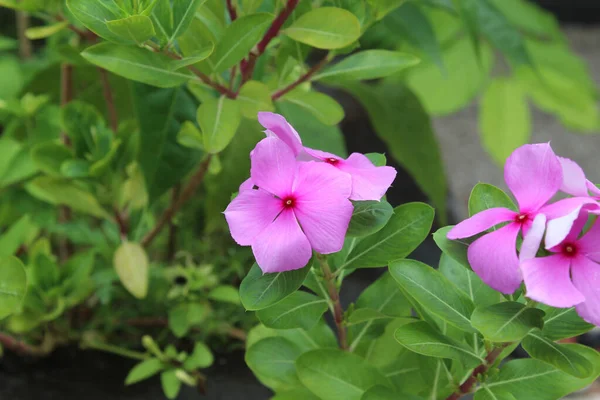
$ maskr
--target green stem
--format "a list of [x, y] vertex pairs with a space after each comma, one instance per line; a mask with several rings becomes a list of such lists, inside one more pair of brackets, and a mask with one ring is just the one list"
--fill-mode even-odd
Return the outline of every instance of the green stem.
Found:
[[97, 342], [88, 342], [80, 346], [84, 349], [92, 349], [106, 352], [122, 356], [128, 358], [142, 361], [148, 359], [148, 355], [144, 353], [134, 351], [123, 348], [105, 343]]

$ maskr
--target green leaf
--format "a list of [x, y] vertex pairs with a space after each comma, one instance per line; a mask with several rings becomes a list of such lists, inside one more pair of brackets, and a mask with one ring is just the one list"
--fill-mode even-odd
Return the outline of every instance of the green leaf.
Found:
[[281, 32], [285, 34], [294, 40], [321, 49], [339, 49], [348, 46], [359, 38], [361, 34], [360, 21], [350, 12], [343, 9], [332, 7], [321, 7], [312, 10], [302, 15], [290, 26]]
[[214, 357], [207, 345], [202, 342], [196, 342], [192, 354], [188, 356], [183, 365], [186, 370], [191, 371], [201, 368], [207, 368], [211, 366], [214, 361]]
[[214, 49], [214, 45], [211, 43], [210, 45], [204, 46], [200, 48], [189, 56], [178, 60], [173, 60], [170, 65], [172, 70], [176, 70], [184, 68], [198, 63], [208, 58], [212, 53]]
[[474, 187], [470, 195], [468, 205], [469, 211], [469, 215], [472, 216], [480, 212], [491, 208], [502, 207], [510, 209], [514, 211], [518, 210], [515, 204], [505, 192], [495, 186], [485, 183], [477, 183]]
[[335, 335], [323, 318], [314, 328], [309, 331], [304, 330], [299, 328], [295, 329], [277, 330], [265, 327], [264, 325], [260, 324], [250, 330], [247, 337], [246, 347], [249, 348], [262, 339], [269, 337], [281, 337], [286, 339], [300, 348], [304, 352], [324, 348], [338, 348], [338, 343]]
[[234, 304], [240, 304], [240, 299], [238, 291], [236, 287], [228, 285], [220, 285], [211, 290], [208, 295], [208, 298], [217, 301], [229, 303]]
[[321, 349], [305, 353], [296, 360], [296, 367], [298, 376], [303, 385], [323, 400], [360, 400], [363, 394], [370, 388], [376, 385], [381, 385], [392, 388], [391, 383], [375, 368], [371, 366], [362, 358], [354, 354], [337, 349]]
[[3, 55], [0, 59], [0, 100], [10, 100], [17, 96], [23, 87], [24, 79], [19, 60], [15, 57]]
[[218, 73], [223, 71], [235, 65], [242, 60], [259, 41], [274, 17], [267, 13], [257, 13], [250, 15], [244, 16], [235, 20], [232, 24], [227, 27], [221, 39], [217, 44], [214, 54], [210, 58], [213, 70]]
[[102, 117], [95, 107], [82, 101], [74, 100], [61, 108], [61, 123], [65, 131], [72, 143], [75, 153], [78, 158], [84, 158], [86, 154], [92, 152], [94, 140], [92, 131], [99, 126], [104, 124]]
[[112, 219], [111, 214], [106, 211], [98, 202], [98, 201], [91, 193], [79, 186], [73, 181], [58, 179], [50, 177], [38, 177], [28, 183], [25, 187], [28, 192], [33, 196], [49, 203], [57, 205], [64, 205], [69, 207], [76, 211], [94, 216], [100, 218]]
[[193, 122], [189, 121], [185, 121], [182, 125], [180, 130], [177, 136], [177, 142], [181, 145], [185, 147], [201, 150], [205, 149], [204, 148], [201, 133]]
[[282, 329], [301, 328], [308, 331], [313, 328], [327, 309], [327, 302], [326, 300], [305, 292], [297, 291], [272, 306], [257, 311], [256, 315], [261, 322], [267, 327], [275, 329]]
[[29, 215], [25, 215], [21, 217], [0, 235], [0, 257], [4, 257], [14, 255], [21, 245], [25, 244], [37, 234], [38, 229], [32, 221]]
[[349, 56], [338, 63], [313, 76], [312, 80], [330, 79], [341, 80], [365, 80], [382, 78], [391, 75], [418, 64], [421, 59], [411, 54], [393, 51], [376, 49], [362, 51]]
[[366, 322], [372, 322], [376, 320], [390, 319], [392, 318], [374, 309], [368, 308], [357, 308], [351, 313], [347, 319], [348, 326], [359, 324]]
[[70, 178], [79, 178], [86, 177], [90, 176], [90, 163], [84, 160], [75, 159], [71, 160], [67, 160], [62, 163], [60, 167], [60, 171], [61, 175]]
[[458, 328], [466, 332], [475, 332], [471, 325], [470, 319], [474, 308], [473, 302], [460, 290], [438, 271], [425, 264], [412, 260], [398, 260], [391, 263], [389, 268], [392, 276], [402, 289], [406, 293], [429, 312]]
[[38, 169], [50, 175], [61, 177], [62, 176], [61, 167], [64, 162], [73, 158], [72, 152], [64, 145], [52, 141], [50, 142], [42, 142], [33, 147], [31, 151], [31, 157]]
[[504, 165], [507, 158], [516, 148], [528, 143], [531, 133], [531, 118], [525, 94], [521, 86], [517, 81], [507, 78], [497, 78], [492, 80], [485, 92], [481, 103], [480, 122], [480, 133], [482, 137], [482, 142], [486, 150], [499, 165]]
[[340, 104], [336, 102], [333, 98], [322, 93], [311, 91], [309, 92], [302, 92], [292, 93], [284, 97], [283, 100], [294, 104], [305, 109], [314, 115], [321, 122], [328, 126], [337, 125], [344, 117], [344, 111]]
[[66, 4], [70, 12], [87, 28], [99, 36], [103, 38], [119, 44], [127, 44], [128, 40], [122, 38], [110, 30], [107, 25], [107, 21], [117, 20], [126, 17], [125, 13], [115, 4], [113, 0], [67, 0]]
[[451, 240], [447, 238], [447, 233], [455, 226], [447, 226], [440, 229], [433, 234], [433, 238], [437, 245], [442, 251], [444, 253], [463, 266], [470, 269], [470, 265], [468, 261], [467, 252], [469, 243], [463, 240]]
[[202, 323], [207, 317], [210, 310], [205, 304], [193, 302], [191, 303], [181, 303], [170, 309], [168, 317], [169, 327], [176, 337], [180, 338], [184, 336], [192, 326]]
[[362, 84], [349, 84], [345, 83], [344, 88], [360, 101], [367, 111], [378, 136], [385, 142], [393, 158], [406, 168], [422, 190], [429, 196], [438, 211], [439, 220], [443, 223], [446, 219], [446, 205], [447, 185], [438, 144], [434, 134], [430, 119], [417, 98], [412, 92], [403, 86], [387, 84], [372, 87]]
[[128, 46], [116, 45], [108, 43], [102, 43], [89, 47], [80, 54], [91, 63], [123, 77], [136, 81], [159, 87], [166, 88], [178, 86], [194, 78], [194, 76], [187, 72], [182, 72], [171, 70], [172, 59], [165, 55], [153, 52], [140, 48]]
[[131, 370], [126, 378], [125, 385], [131, 385], [147, 379], [155, 375], [161, 371], [166, 367], [163, 362], [156, 358], [152, 358], [143, 361], [139, 363]]
[[290, 271], [264, 274], [258, 265], [254, 264], [248, 274], [243, 280], [240, 286], [240, 298], [246, 310], [250, 311], [261, 310], [279, 302], [297, 290], [302, 284], [311, 267], [310, 264], [301, 269]]
[[172, 369], [161, 374], [161, 383], [163, 391], [165, 395], [168, 399], [175, 399], [179, 393], [181, 386], [181, 381], [177, 377], [176, 370]]
[[375, 233], [382, 229], [387, 224], [394, 212], [392, 206], [387, 202], [383, 200], [381, 201], [362, 201], [354, 202], [354, 209], [347, 233], [347, 237], [358, 237], [367, 236]]
[[186, 32], [194, 18], [196, 12], [199, 8], [207, 0], [191, 0], [181, 1], [182, 0], [173, 2], [172, 12], [173, 16], [173, 28], [168, 43], [172, 43], [177, 38]]
[[11, 256], [0, 258], [0, 319], [4, 318], [17, 310], [20, 306], [25, 296], [27, 288], [27, 279], [25, 269], [21, 261], [18, 258]]
[[307, 400], [321, 400], [305, 388], [298, 388], [290, 390], [283, 391], [279, 391], [269, 400], [300, 400], [298, 399]]
[[301, 349], [293, 343], [288, 340], [281, 337], [268, 337], [255, 343], [248, 348], [245, 355], [245, 359], [247, 364], [256, 376], [268, 383], [269, 386], [278, 390], [285, 389], [289, 389], [300, 386], [296, 370], [295, 362], [302, 353]]
[[69, 25], [69, 21], [63, 21], [48, 25], [38, 27], [28, 28], [25, 33], [25, 36], [29, 39], [34, 40], [46, 38], [51, 36], [59, 32], [64, 29]]
[[375, 15], [375, 19], [379, 21], [387, 15], [402, 5], [407, 1], [405, 0], [370, 0], [369, 3], [373, 9]]
[[529, 35], [546, 37], [551, 36], [551, 39], [546, 41], [551, 43], [558, 39], [562, 36], [560, 32], [560, 27], [556, 18], [550, 11], [545, 10], [542, 6], [528, 1], [520, 0], [491, 0], [491, 3], [516, 27], [527, 36]]
[[575, 308], [559, 309], [541, 305], [540, 307], [546, 314], [544, 318], [544, 326], [542, 332], [544, 336], [552, 340], [557, 340], [574, 337], [578, 336], [593, 329], [594, 325], [585, 322], [577, 313]]
[[348, 268], [369, 268], [385, 266], [391, 261], [406, 257], [428, 236], [434, 217], [434, 210], [429, 206], [423, 203], [407, 203], [395, 208], [392, 216], [386, 226], [376, 233], [363, 239], [355, 246], [339, 269]]
[[149, 264], [148, 257], [145, 251], [139, 244], [125, 241], [119, 247], [115, 252], [113, 261], [115, 269], [123, 286], [136, 298], [141, 299], [146, 297], [148, 291], [149, 275]]
[[253, 119], [257, 119], [258, 112], [263, 111], [274, 111], [274, 107], [271, 98], [271, 94], [268, 86], [261, 82], [255, 81], [248, 81], [242, 86], [236, 99], [239, 103], [241, 112], [244, 117]]
[[521, 340], [524, 337], [533, 329], [543, 327], [543, 322], [544, 312], [537, 309], [528, 307], [520, 303], [514, 302], [504, 302], [495, 305], [479, 307], [475, 309], [471, 317], [472, 326], [477, 329], [488, 339], [495, 342], [509, 342]]
[[581, 345], [575, 344], [558, 344], [543, 336], [542, 331], [535, 330], [528, 333], [523, 340], [522, 345], [525, 350], [531, 357], [548, 363], [570, 375], [580, 378], [587, 378], [593, 375], [595, 371], [594, 366], [589, 362], [587, 358], [577, 352]]
[[474, 397], [475, 400], [516, 400], [516, 398], [510, 393], [506, 391], [500, 390], [493, 392], [484, 385], [483, 385], [481, 389], [477, 391]]
[[155, 35], [154, 27], [150, 18], [142, 15], [135, 15], [126, 18], [105, 22], [110, 31], [124, 40], [138, 45], [142, 44], [151, 38]]
[[424, 321], [417, 321], [417, 322], [406, 324], [396, 330], [394, 334], [395, 339], [403, 346], [409, 350], [426, 356], [456, 360], [462, 363], [466, 366], [472, 368], [480, 364], [485, 363], [485, 360], [466, 345], [455, 341], [437, 331]]
[[204, 147], [207, 152], [215, 154], [220, 152], [226, 148], [233, 138], [241, 122], [241, 115], [239, 103], [233, 100], [226, 98], [222, 96], [218, 99], [213, 99], [203, 102], [198, 109], [197, 114], [197, 120], [202, 131]]

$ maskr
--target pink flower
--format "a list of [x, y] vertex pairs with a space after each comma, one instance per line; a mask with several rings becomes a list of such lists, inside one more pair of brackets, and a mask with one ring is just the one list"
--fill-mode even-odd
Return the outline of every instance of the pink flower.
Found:
[[345, 236], [353, 210], [352, 204], [348, 199], [351, 192], [351, 180], [349, 175], [342, 173], [328, 164], [313, 162], [297, 162], [293, 150], [285, 143], [276, 137], [268, 137], [257, 144], [251, 159], [251, 182], [260, 189], [245, 188], [229, 205], [224, 213], [234, 240], [242, 246], [251, 246], [258, 265], [266, 273], [287, 271], [305, 267], [312, 255], [312, 250], [324, 254], [337, 252], [342, 249]]
[[578, 239], [579, 234], [587, 221], [589, 216], [586, 212], [582, 212], [575, 221], [571, 230], [563, 242], [549, 250], [554, 255], [538, 258], [532, 258], [522, 261], [521, 268], [523, 273], [527, 297], [553, 307], [570, 307], [575, 306], [579, 315], [588, 322], [600, 326], [600, 264], [600, 223], [595, 223], [591, 229], [582, 237]]
[[[563, 200], [548, 206], [544, 206], [559, 190], [563, 181], [561, 164], [548, 143], [523, 146], [515, 150], [506, 162], [504, 174], [506, 183], [518, 202], [520, 212], [515, 212], [506, 208], [492, 208], [481, 212], [458, 224], [446, 236], [452, 240], [473, 236], [499, 224], [509, 222], [505, 226], [484, 235], [473, 242], [468, 249], [468, 259], [473, 269], [487, 285], [498, 291], [509, 294], [514, 292], [519, 286], [522, 280], [516, 248], [517, 235], [522, 230], [525, 238], [521, 251], [527, 253], [536, 251], [546, 226], [546, 220], [553, 220], [579, 210], [588, 199], [574, 198]], [[573, 219], [556, 225], [553, 229], [554, 236], [566, 236], [573, 223]], [[542, 214], [536, 224], [532, 224], [538, 214]]]
[[325, 162], [349, 174], [352, 178], [352, 192], [349, 199], [358, 201], [371, 200], [380, 200], [391, 185], [396, 176], [396, 170], [392, 167], [386, 166], [376, 167], [365, 155], [358, 153], [353, 153], [346, 160], [333, 154], [309, 148], [303, 146], [299, 135], [283, 116], [268, 112], [259, 112], [258, 117], [259, 121], [266, 129], [267, 136], [276, 136], [289, 146], [298, 160], [312, 160]]

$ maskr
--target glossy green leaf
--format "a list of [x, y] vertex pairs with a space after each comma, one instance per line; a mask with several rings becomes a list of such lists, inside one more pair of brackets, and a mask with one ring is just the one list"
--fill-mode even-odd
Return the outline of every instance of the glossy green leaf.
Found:
[[469, 211], [469, 215], [472, 216], [482, 211], [492, 208], [501, 207], [510, 209], [517, 212], [517, 207], [508, 195], [500, 189], [492, 185], [485, 183], [479, 183], [474, 186], [470, 195], [468, 205]]
[[108, 29], [114, 34], [126, 41], [140, 45], [152, 38], [155, 34], [154, 27], [150, 18], [142, 15], [135, 15], [125, 18], [106, 22]]
[[249, 331], [246, 344], [247, 348], [251, 347], [260, 340], [269, 337], [282, 337], [293, 343], [300, 348], [304, 352], [324, 348], [338, 348], [338, 343], [335, 334], [323, 318], [314, 328], [308, 331], [299, 328], [295, 329], [277, 330], [265, 327], [264, 325], [260, 324], [253, 328]]
[[255, 81], [247, 81], [242, 87], [236, 99], [240, 104], [240, 109], [243, 116], [247, 118], [256, 119], [259, 111], [274, 111], [274, 107], [271, 98], [271, 94], [268, 86], [261, 82]]
[[301, 269], [290, 271], [264, 274], [256, 263], [254, 264], [248, 274], [243, 280], [240, 286], [240, 296], [242, 303], [247, 310], [251, 311], [263, 309], [277, 303], [297, 290], [302, 284], [310, 269], [310, 264]]
[[63, 21], [54, 24], [37, 27], [30, 28], [26, 30], [25, 35], [28, 39], [34, 40], [46, 38], [51, 36], [59, 32], [64, 29], [69, 25], [69, 21]]
[[149, 276], [149, 264], [148, 257], [145, 251], [139, 244], [125, 241], [119, 247], [115, 252], [113, 261], [115, 269], [123, 286], [135, 297], [139, 299], [145, 298], [148, 292]]
[[370, 388], [376, 385], [382, 385], [391, 388], [391, 383], [375, 368], [371, 366], [362, 358], [354, 354], [337, 349], [322, 349], [305, 353], [296, 360], [296, 367], [298, 376], [303, 385], [323, 400], [360, 400], [363, 394]]
[[66, 161], [73, 158], [72, 152], [65, 145], [55, 142], [42, 142], [31, 149], [31, 158], [38, 169], [50, 175], [61, 177], [61, 165]]
[[373, 9], [372, 13], [373, 11], [376, 20], [380, 20], [399, 7], [406, 3], [406, 0], [371, 0], [369, 3]]
[[297, 376], [295, 363], [298, 357], [302, 354], [302, 350], [293, 343], [286, 339], [281, 337], [267, 337], [251, 345], [246, 352], [245, 357], [246, 363], [259, 379], [263, 379], [268, 382], [270, 387], [274, 387], [278, 390], [284, 389], [288, 389], [301, 386]]
[[306, 388], [297, 388], [293, 389], [284, 391], [279, 391], [269, 400], [300, 400], [298, 399], [307, 400], [321, 400], [317, 397]]
[[180, 130], [177, 136], [177, 142], [181, 145], [185, 147], [202, 150], [204, 149], [202, 134], [193, 122], [189, 121], [185, 121], [182, 125]]
[[447, 226], [440, 229], [433, 234], [433, 238], [437, 245], [442, 251], [444, 253], [460, 264], [464, 267], [470, 269], [470, 265], [468, 260], [467, 253], [469, 243], [465, 239], [451, 240], [447, 238], [447, 233], [455, 226]]
[[296, 41], [321, 49], [339, 49], [349, 45], [360, 37], [361, 33], [360, 22], [351, 12], [343, 9], [332, 7], [321, 7], [312, 10], [302, 15], [290, 26], [282, 32]]
[[391, 75], [418, 64], [421, 59], [411, 54], [386, 50], [366, 50], [354, 54], [344, 59], [338, 63], [313, 76], [312, 80], [330, 79], [343, 80], [365, 80], [381, 78]]
[[412, 260], [398, 260], [391, 263], [389, 268], [392, 276], [404, 291], [429, 312], [456, 327], [466, 332], [476, 332], [471, 325], [470, 317], [475, 307], [471, 299], [449, 281], [444, 275], [425, 264]]
[[173, 60], [170, 65], [171, 69], [176, 70], [184, 68], [198, 63], [206, 59], [211, 55], [214, 50], [214, 45], [212, 44], [201, 47], [193, 53], [186, 57], [178, 60]]
[[354, 209], [347, 233], [347, 237], [361, 237], [370, 235], [375, 233], [382, 229], [387, 224], [394, 212], [392, 206], [387, 202], [383, 200], [381, 201], [359, 201], [353, 203]]
[[530, 113], [525, 94], [521, 86], [516, 80], [505, 78], [496, 78], [490, 83], [485, 92], [481, 104], [481, 111], [479, 116], [480, 132], [485, 149], [499, 165], [504, 165], [507, 158], [515, 149], [529, 142], [532, 127]]
[[182, 382], [177, 378], [176, 370], [172, 369], [161, 374], [161, 383], [163, 391], [166, 397], [171, 400], [176, 398], [180, 391]]
[[67, 0], [66, 4], [70, 12], [87, 28], [99, 36], [115, 43], [123, 44], [127, 44], [129, 41], [114, 33], [108, 27], [106, 22], [127, 17], [123, 11], [113, 0]]
[[195, 77], [187, 72], [174, 71], [171, 67], [172, 59], [165, 55], [152, 52], [145, 49], [135, 47], [115, 45], [108, 43], [100, 43], [86, 49], [81, 55], [89, 62], [125, 78], [155, 86], [165, 88], [178, 86]]
[[283, 98], [284, 101], [290, 102], [300, 107], [305, 109], [311, 113], [320, 121], [326, 125], [338, 125], [344, 117], [344, 111], [340, 104], [331, 97], [319, 92], [312, 91], [308, 92], [291, 93]]
[[231, 67], [241, 61], [260, 40], [273, 18], [272, 14], [264, 13], [258, 13], [239, 18], [228, 26], [219, 42], [216, 44], [216, 48], [214, 53], [210, 59], [214, 72], [221, 72]]
[[257, 311], [256, 315], [261, 322], [267, 327], [275, 329], [282, 329], [301, 328], [308, 331], [313, 328], [327, 309], [327, 301], [323, 299], [306, 292], [296, 291], [277, 303], [269, 307]]
[[372, 86], [345, 83], [344, 88], [357, 98], [366, 110], [378, 136], [386, 143], [392, 157], [408, 170], [419, 186], [431, 199], [437, 210], [439, 220], [443, 223], [447, 219], [446, 210], [447, 185], [439, 147], [434, 134], [430, 118], [415, 95], [405, 87], [391, 84]]
[[528, 307], [520, 303], [514, 302], [504, 302], [495, 305], [479, 307], [475, 309], [471, 317], [472, 325], [477, 329], [488, 339], [495, 342], [509, 342], [521, 340], [524, 337], [533, 329], [543, 327], [543, 322], [544, 312], [537, 309]]
[[229, 303], [234, 304], [240, 304], [240, 301], [238, 289], [236, 287], [228, 285], [219, 285], [210, 291], [207, 298], [217, 301]]
[[202, 342], [196, 342], [193, 352], [188, 357], [185, 361], [183, 365], [184, 368], [191, 371], [201, 368], [206, 368], [211, 366], [214, 361], [214, 357], [207, 345]]
[[183, 0], [173, 2], [172, 10], [173, 18], [173, 27], [169, 42], [170, 43], [186, 32], [195, 16], [196, 12], [199, 8], [206, 0]]
[[202, 131], [204, 148], [207, 152], [215, 154], [220, 152], [228, 146], [237, 131], [241, 121], [241, 113], [239, 103], [233, 100], [226, 98], [222, 96], [218, 99], [214, 99], [203, 102], [198, 109], [197, 114], [197, 120]]
[[523, 347], [531, 357], [548, 363], [570, 375], [580, 378], [587, 378], [593, 375], [595, 369], [588, 359], [582, 355], [577, 350], [582, 346], [577, 344], [558, 344], [543, 336], [542, 331], [535, 330], [528, 333], [521, 343]]
[[361, 240], [349, 254], [346, 260], [339, 268], [371, 268], [385, 266], [391, 261], [406, 257], [428, 236], [434, 217], [434, 210], [429, 206], [423, 203], [408, 203], [394, 208], [394, 214], [390, 219], [386, 226], [376, 233]]
[[348, 326], [359, 324], [366, 322], [372, 322], [378, 320], [388, 320], [392, 318], [374, 309], [368, 308], [357, 308], [348, 316], [347, 321]]
[[575, 308], [559, 309], [541, 305], [540, 307], [546, 314], [544, 318], [544, 326], [542, 332], [544, 336], [552, 340], [557, 340], [574, 337], [578, 336], [593, 329], [594, 325], [585, 322], [577, 313]]
[[134, 384], [147, 379], [157, 374], [165, 368], [163, 362], [156, 358], [150, 358], [139, 363], [130, 371], [125, 380], [125, 385], [129, 385]]
[[168, 41], [173, 31], [173, 11], [169, 0], [157, 0], [154, 7], [151, 17], [156, 31], [157, 37], [160, 41], [161, 44], [165, 45]]
[[487, 386], [483, 385], [480, 390], [477, 391], [474, 397], [474, 400], [516, 400], [516, 398], [510, 393], [506, 391], [502, 390], [498, 390], [494, 392], [487, 388]]
[[22, 263], [18, 258], [11, 256], [0, 258], [0, 319], [4, 318], [17, 310], [20, 306], [25, 296], [27, 288], [27, 279], [25, 269]]

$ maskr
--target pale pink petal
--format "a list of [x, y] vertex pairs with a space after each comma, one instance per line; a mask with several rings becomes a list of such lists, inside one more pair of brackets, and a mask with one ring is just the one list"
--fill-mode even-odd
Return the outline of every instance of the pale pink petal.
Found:
[[535, 257], [543, 238], [546, 226], [546, 218], [544, 214], [538, 214], [533, 221], [532, 225], [528, 231], [524, 236], [523, 242], [520, 249], [519, 258], [521, 262]]
[[468, 249], [468, 260], [474, 272], [489, 286], [496, 290], [506, 294], [511, 294], [518, 288], [522, 280], [516, 249], [516, 241], [520, 228], [519, 224], [513, 223], [487, 234], [486, 234], [472, 243]]
[[518, 201], [520, 210], [525, 213], [534, 212], [540, 208], [557, 193], [562, 184], [562, 171], [561, 164], [548, 143], [521, 146], [515, 150], [506, 161], [504, 173], [506, 183]]
[[588, 322], [595, 325], [600, 326], [600, 265], [584, 257], [578, 257], [573, 260], [571, 273], [574, 285], [584, 295], [585, 301], [576, 306], [576, 310], [581, 317]]
[[[556, 246], [565, 240], [573, 229], [573, 225], [582, 212], [586, 213], [592, 211], [597, 211], [599, 207], [595, 201], [589, 198], [578, 197], [561, 200], [541, 209], [539, 212], [545, 214], [548, 220], [545, 244], [546, 248], [549, 249]], [[578, 232], [573, 232], [577, 237]]]
[[366, 156], [358, 153], [354, 153], [346, 160], [341, 161], [334, 165], [341, 170], [350, 174], [352, 178], [352, 191], [350, 199], [358, 201], [373, 200], [379, 201], [385, 194], [396, 177], [396, 171], [393, 167], [387, 166], [375, 167]]
[[364, 154], [358, 153], [353, 153], [341, 164], [354, 168], [363, 169], [367, 169], [371, 168], [376, 167]]
[[506, 208], [491, 208], [478, 213], [454, 226], [447, 234], [447, 238], [452, 240], [469, 237], [477, 234], [503, 222], [514, 221], [518, 214], [515, 212]]
[[596, 221], [590, 229], [583, 237], [581, 237], [577, 243], [578, 250], [593, 261], [600, 262], [600, 222]]
[[300, 136], [297, 132], [287, 121], [282, 115], [269, 112], [258, 112], [258, 120], [260, 124], [268, 130], [267, 135], [268, 137], [272, 134], [276, 136], [291, 148], [295, 157], [302, 152], [303, 148]]
[[243, 182], [239, 187], [239, 190], [237, 191], [241, 192], [247, 190], [251, 190], [254, 188], [254, 184], [251, 178], [249, 178]]
[[563, 181], [560, 190], [565, 193], [575, 196], [581, 196], [583, 197], [588, 196], [587, 181], [585, 174], [581, 167], [576, 163], [568, 158], [558, 157], [561, 164], [563, 176]]
[[306, 147], [305, 146], [304, 150], [307, 154], [313, 157], [314, 159], [322, 161], [328, 161], [332, 163], [343, 161], [343, 158], [331, 153]]
[[302, 228], [314, 250], [323, 254], [338, 252], [343, 246], [345, 236], [353, 210], [352, 204], [348, 199], [351, 189], [351, 181], [350, 176], [325, 163], [308, 162], [299, 164], [297, 179], [294, 184], [294, 192], [295, 202], [294, 211]]
[[253, 253], [259, 266], [264, 273], [280, 272], [298, 269], [306, 266], [312, 256], [312, 252], [310, 244], [306, 236], [302, 231], [297, 221], [293, 211], [290, 209], [285, 209], [273, 222], [256, 237], [252, 246]]
[[283, 205], [281, 200], [262, 190], [246, 190], [240, 192], [238, 196], [230, 203], [224, 213], [226, 219], [232, 236], [237, 243], [243, 246], [251, 245], [255, 240], [256, 236], [260, 233], [272, 223], [277, 215], [282, 211]]
[[570, 271], [571, 259], [559, 254], [551, 256], [526, 260], [521, 265], [521, 269], [523, 274], [526, 290], [526, 296], [534, 300], [550, 306], [560, 308], [571, 307], [584, 301], [584, 297], [571, 282]]
[[577, 241], [581, 235], [582, 231], [586, 224], [589, 218], [589, 212], [585, 211], [580, 212], [578, 216], [575, 220], [568, 235], [566, 236], [565, 241], [570, 243]]
[[587, 189], [592, 193], [592, 195], [596, 197], [600, 197], [600, 188], [598, 188], [595, 184], [588, 180], [586, 182]]
[[291, 149], [279, 139], [274, 137], [262, 139], [256, 146], [251, 161], [251, 178], [255, 185], [263, 189], [280, 197], [284, 197], [290, 194], [296, 170], [296, 162], [295, 157]]

